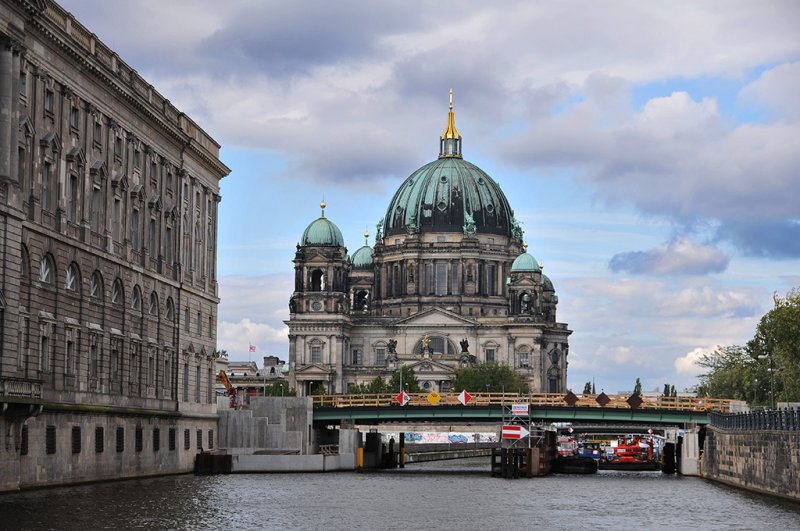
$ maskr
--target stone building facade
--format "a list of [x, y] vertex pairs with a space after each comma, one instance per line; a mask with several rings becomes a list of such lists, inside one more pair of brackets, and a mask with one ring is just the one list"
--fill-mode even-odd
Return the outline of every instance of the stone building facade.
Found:
[[423, 389], [447, 392], [457, 368], [479, 362], [495, 362], [509, 365], [526, 378], [532, 391], [560, 393], [566, 390], [568, 338], [572, 331], [556, 320], [557, 297], [552, 283], [523, 242], [523, 233], [501, 188], [488, 174], [462, 158], [462, 138], [456, 129], [451, 99], [447, 127], [439, 139], [439, 158], [411, 174], [401, 185], [378, 224], [374, 247], [367, 241], [349, 257], [340, 229], [325, 214], [325, 203], [321, 216], [306, 227], [294, 257], [295, 287], [289, 303], [289, 383], [302, 394], [347, 392], [354, 385], [367, 383], [377, 376], [387, 379], [404, 364], [412, 368]]
[[3, 441], [0, 445], [0, 490], [79, 481], [189, 471], [197, 449], [213, 447], [215, 426], [214, 362], [218, 297], [216, 270], [217, 217], [220, 179], [230, 171], [219, 159], [219, 145], [61, 7], [49, 0], [9, 0], [0, 4], [0, 394]]

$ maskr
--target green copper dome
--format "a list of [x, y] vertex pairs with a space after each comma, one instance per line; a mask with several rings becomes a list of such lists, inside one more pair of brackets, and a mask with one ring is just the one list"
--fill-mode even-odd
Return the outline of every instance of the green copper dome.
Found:
[[540, 272], [541, 270], [538, 261], [532, 256], [526, 252], [519, 255], [514, 261], [511, 268], [511, 273], [528, 272]]
[[470, 215], [474, 223], [474, 232], [479, 233], [497, 234], [512, 237], [513, 213], [507, 199], [497, 183], [481, 169], [467, 161], [456, 157], [443, 157], [420, 168], [405, 180], [395, 194], [386, 212], [384, 228], [386, 236], [418, 232], [464, 232]]
[[364, 245], [353, 254], [351, 262], [354, 269], [369, 269], [372, 267], [373, 251], [369, 245]]
[[301, 245], [306, 246], [337, 246], [344, 247], [344, 240], [340, 229], [332, 222], [323, 216], [312, 222], [304, 231], [301, 241]]
[[554, 287], [551, 281], [546, 275], [542, 274], [541, 279], [542, 284], [543, 288], [544, 291], [555, 292]]

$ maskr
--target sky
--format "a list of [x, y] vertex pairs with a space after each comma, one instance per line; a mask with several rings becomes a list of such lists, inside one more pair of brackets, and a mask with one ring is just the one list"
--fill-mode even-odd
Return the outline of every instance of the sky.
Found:
[[61, 0], [62, 5], [222, 145], [221, 160], [233, 170], [221, 183], [218, 273], [221, 299], [217, 343], [234, 360], [288, 357], [287, 320], [295, 247], [305, 227], [319, 216], [320, 199], [327, 201], [326, 216], [340, 226], [350, 253], [364, 244], [363, 230], [373, 233], [395, 190], [410, 173], [438, 156], [438, 136], [446, 125], [449, 88], [454, 90], [456, 124], [463, 137], [463, 155], [498, 180], [524, 230], [530, 253], [542, 262], [559, 295], [558, 319], [575, 331], [570, 339], [568, 386], [579, 392], [587, 380], [607, 392], [630, 391], [639, 377], [645, 390], [662, 389], [666, 382], [682, 390], [697, 384], [697, 359], [720, 345], [742, 344], [752, 337], [760, 317], [772, 307], [772, 297], [800, 284], [800, 3], [794, 1], [553, 1], [342, 1], [170, 0]]

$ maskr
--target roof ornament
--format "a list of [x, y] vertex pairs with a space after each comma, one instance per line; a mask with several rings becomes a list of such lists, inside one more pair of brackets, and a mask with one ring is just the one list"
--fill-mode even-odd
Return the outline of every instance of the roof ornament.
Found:
[[325, 215], [324, 211], [326, 207], [326, 203], [323, 195], [323, 198], [320, 204], [320, 207], [322, 211], [321, 214], [321, 218], [324, 218], [325, 216]]
[[363, 235], [365, 239], [365, 245], [368, 245], [368, 241], [369, 235], [368, 229], [365, 228]]
[[440, 151], [439, 158], [451, 157], [454, 158], [462, 158], [461, 149], [462, 139], [456, 128], [455, 124], [453, 108], [453, 90], [451, 87], [450, 94], [448, 120], [445, 131], [440, 136]]

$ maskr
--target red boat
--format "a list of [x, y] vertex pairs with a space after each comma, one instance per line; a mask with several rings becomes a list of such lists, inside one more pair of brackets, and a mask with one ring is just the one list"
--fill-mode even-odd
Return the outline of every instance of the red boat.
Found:
[[645, 439], [640, 436], [628, 436], [619, 439], [616, 447], [613, 447], [613, 454], [606, 460], [600, 462], [600, 468], [608, 470], [658, 470], [659, 466], [654, 456], [654, 444], [652, 438]]

